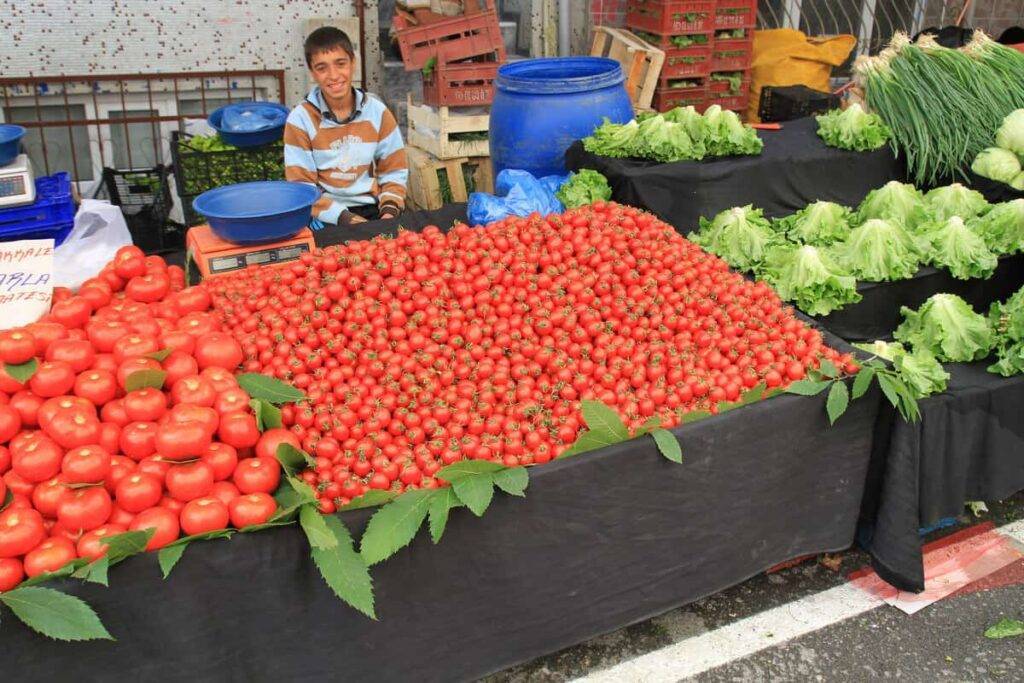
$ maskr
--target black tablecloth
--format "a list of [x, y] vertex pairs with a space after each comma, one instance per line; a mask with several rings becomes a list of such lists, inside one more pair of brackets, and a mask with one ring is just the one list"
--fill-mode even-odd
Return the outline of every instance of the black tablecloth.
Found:
[[1024, 285], [1024, 253], [1001, 258], [995, 273], [988, 279], [957, 280], [947, 270], [924, 267], [912, 278], [900, 281], [879, 283], [859, 282], [858, 289], [864, 299], [829, 315], [813, 318], [822, 326], [847, 341], [866, 341], [889, 338], [902, 321], [901, 306], [917, 308], [935, 293], [944, 292], [960, 295], [980, 312], [986, 313], [992, 302], [1004, 300]]
[[876, 570], [885, 580], [904, 590], [922, 591], [924, 583], [919, 529], [962, 513], [967, 500], [1000, 500], [1024, 489], [1024, 376], [1005, 378], [985, 371], [991, 360], [974, 363], [945, 365], [951, 376], [947, 392], [919, 401], [923, 419], [917, 424], [907, 424], [886, 405], [879, 413], [874, 450], [858, 534], [860, 543], [872, 554]]
[[768, 217], [781, 217], [792, 213], [817, 200], [828, 200], [851, 206], [859, 204], [869, 191], [904, 175], [902, 162], [895, 157], [889, 148], [863, 153], [843, 151], [826, 146], [816, 134], [817, 126], [813, 116], [784, 123], [782, 131], [758, 131], [766, 144], [761, 155], [665, 164], [638, 160], [600, 157], [586, 152], [579, 141], [567, 151], [567, 165], [570, 170], [589, 168], [601, 172], [609, 181], [616, 201], [650, 210], [684, 234], [694, 231], [701, 216], [709, 217], [729, 208], [750, 204], [762, 208]]
[[[727, 588], [795, 556], [844, 549], [853, 542], [872, 445], [871, 428], [878, 414], [879, 396], [873, 389], [832, 428], [827, 423], [823, 396], [782, 395], [675, 430], [685, 461], [679, 466], [662, 459], [649, 437], [532, 469], [525, 500], [498, 494], [485, 516], [477, 519], [465, 509], [455, 510], [440, 545], [433, 545], [423, 530], [407, 549], [372, 569], [379, 621], [370, 621], [338, 601], [319, 578], [301, 531], [293, 527], [192, 545], [167, 581], [162, 581], [153, 555], [133, 557], [111, 571], [111, 588], [66, 582], [61, 587], [89, 601], [119, 642], [55, 643], [34, 634], [6, 614], [0, 627], [0, 672], [15, 672], [19, 681], [51, 681], [55, 671], [74, 671], [91, 681], [304, 680], [445, 681], [473, 679], [650, 617]], [[449, 223], [459, 218], [457, 206], [376, 229]], [[369, 234], [374, 225], [319, 232], [318, 245]], [[360, 536], [372, 511], [360, 510], [341, 515], [355, 536]], [[827, 342], [846, 351], [842, 342], [827, 334]]]

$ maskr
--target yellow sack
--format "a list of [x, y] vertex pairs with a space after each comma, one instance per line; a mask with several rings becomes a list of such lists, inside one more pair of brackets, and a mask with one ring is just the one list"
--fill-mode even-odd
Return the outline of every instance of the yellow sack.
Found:
[[819, 91], [829, 91], [831, 70], [846, 61], [856, 44], [856, 38], [850, 35], [816, 38], [810, 38], [800, 31], [791, 29], [775, 29], [754, 31], [751, 93], [747, 114], [747, 121], [759, 122], [758, 113], [761, 92], [764, 86], [782, 86], [803, 85]]

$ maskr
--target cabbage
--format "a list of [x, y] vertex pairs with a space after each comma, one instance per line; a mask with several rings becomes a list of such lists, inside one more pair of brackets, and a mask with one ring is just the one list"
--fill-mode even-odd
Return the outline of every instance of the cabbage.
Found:
[[799, 212], [774, 222], [774, 229], [784, 235], [790, 240], [798, 243], [819, 246], [826, 246], [847, 237], [850, 232], [852, 213], [850, 209], [831, 202], [819, 201], [809, 205]]
[[959, 183], [954, 183], [947, 186], [933, 189], [925, 195], [926, 206], [933, 219], [943, 221], [953, 216], [957, 216], [965, 220], [984, 214], [990, 209], [990, 205], [981, 193], [966, 187]]
[[1007, 115], [997, 132], [995, 140], [998, 147], [1012, 152], [1020, 157], [1024, 157], [1024, 109], [1019, 109]]
[[926, 225], [919, 241], [923, 248], [926, 261], [934, 266], [947, 268], [955, 278], [964, 280], [974, 278], [988, 279], [992, 274], [998, 263], [998, 257], [989, 250], [982, 236], [967, 226], [959, 216], [954, 216], [944, 221]]
[[1020, 192], [1024, 192], [1024, 172], [1019, 173], [1008, 183], [1012, 189]]
[[833, 110], [816, 117], [819, 126], [816, 133], [830, 146], [848, 150], [861, 151], [875, 150], [885, 145], [892, 133], [877, 114], [865, 112], [857, 102], [844, 110]]
[[720, 213], [711, 221], [700, 218], [700, 231], [689, 236], [690, 240], [703, 247], [708, 251], [719, 256], [735, 268], [742, 270], [752, 270], [763, 261], [769, 248], [781, 242], [778, 235], [774, 232], [760, 210], [748, 205], [730, 209]]
[[987, 320], [975, 311], [961, 298], [953, 294], [939, 293], [931, 297], [916, 311], [906, 307], [900, 308], [905, 320], [894, 333], [895, 339], [912, 345], [915, 350], [922, 348], [930, 352], [941, 362], [969, 362], [986, 357], [992, 349], [993, 335]]
[[985, 215], [971, 220], [967, 226], [982, 236], [990, 250], [997, 254], [1013, 254], [1024, 250], [1024, 199], [1016, 199], [1009, 202], [994, 205], [992, 209]]
[[583, 169], [571, 176], [569, 180], [561, 186], [556, 195], [567, 209], [587, 205], [600, 200], [607, 200], [611, 198], [612, 191], [605, 177], [598, 172], [590, 169]]
[[774, 287], [781, 298], [794, 303], [808, 315], [826, 315], [847, 305], [861, 300], [861, 295], [857, 292], [855, 278], [835, 264], [822, 249], [808, 245], [802, 246], [788, 245], [774, 248], [770, 253], [762, 270], [764, 278]]
[[1004, 303], [994, 302], [990, 308], [989, 319], [995, 334], [997, 362], [987, 369], [991, 372], [1007, 376], [1024, 373], [1024, 288], [1019, 290]]
[[879, 219], [871, 219], [852, 231], [847, 239], [834, 247], [834, 254], [839, 264], [850, 271], [857, 278], [870, 281], [898, 280], [910, 278], [917, 272], [920, 264], [919, 254], [913, 238], [898, 222]]
[[923, 194], [912, 185], [891, 181], [882, 187], [871, 191], [863, 201], [858, 209], [858, 222], [863, 222], [873, 218], [899, 221], [905, 228], [912, 230], [921, 222], [927, 219]]
[[1022, 170], [1021, 164], [1016, 154], [1000, 148], [992, 147], [984, 150], [978, 154], [971, 167], [972, 171], [979, 176], [1003, 183], [1008, 185]]

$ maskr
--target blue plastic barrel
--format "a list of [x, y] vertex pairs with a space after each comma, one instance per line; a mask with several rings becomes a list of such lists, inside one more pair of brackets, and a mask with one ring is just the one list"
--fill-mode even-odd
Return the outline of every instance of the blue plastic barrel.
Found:
[[588, 136], [607, 118], [616, 123], [625, 123], [633, 119], [633, 109], [624, 85], [624, 77], [618, 61], [596, 57], [568, 57], [524, 60], [505, 64], [499, 68], [490, 119], [490, 152], [495, 174], [505, 169], [519, 169], [528, 171], [537, 177], [566, 173], [565, 152], [573, 142]]

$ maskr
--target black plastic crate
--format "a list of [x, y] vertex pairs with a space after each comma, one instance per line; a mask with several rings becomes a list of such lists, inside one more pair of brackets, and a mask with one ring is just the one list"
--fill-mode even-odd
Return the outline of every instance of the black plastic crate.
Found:
[[193, 197], [216, 187], [246, 182], [284, 179], [284, 144], [280, 141], [267, 145], [248, 148], [237, 148], [219, 151], [204, 151], [193, 146], [189, 141], [193, 136], [174, 131], [172, 135], [171, 154], [176, 187], [179, 197]]
[[169, 187], [167, 167], [162, 165], [152, 168], [123, 170], [103, 168], [103, 179], [105, 191], [112, 204], [120, 206], [134, 243], [148, 253], [154, 253], [178, 250], [184, 246], [183, 234], [179, 227], [167, 221], [172, 201]]
[[838, 107], [841, 102], [840, 97], [827, 92], [818, 91], [801, 85], [781, 87], [766, 86], [762, 89], [759, 104], [758, 114], [761, 121], [766, 123], [788, 121], [824, 112]]

